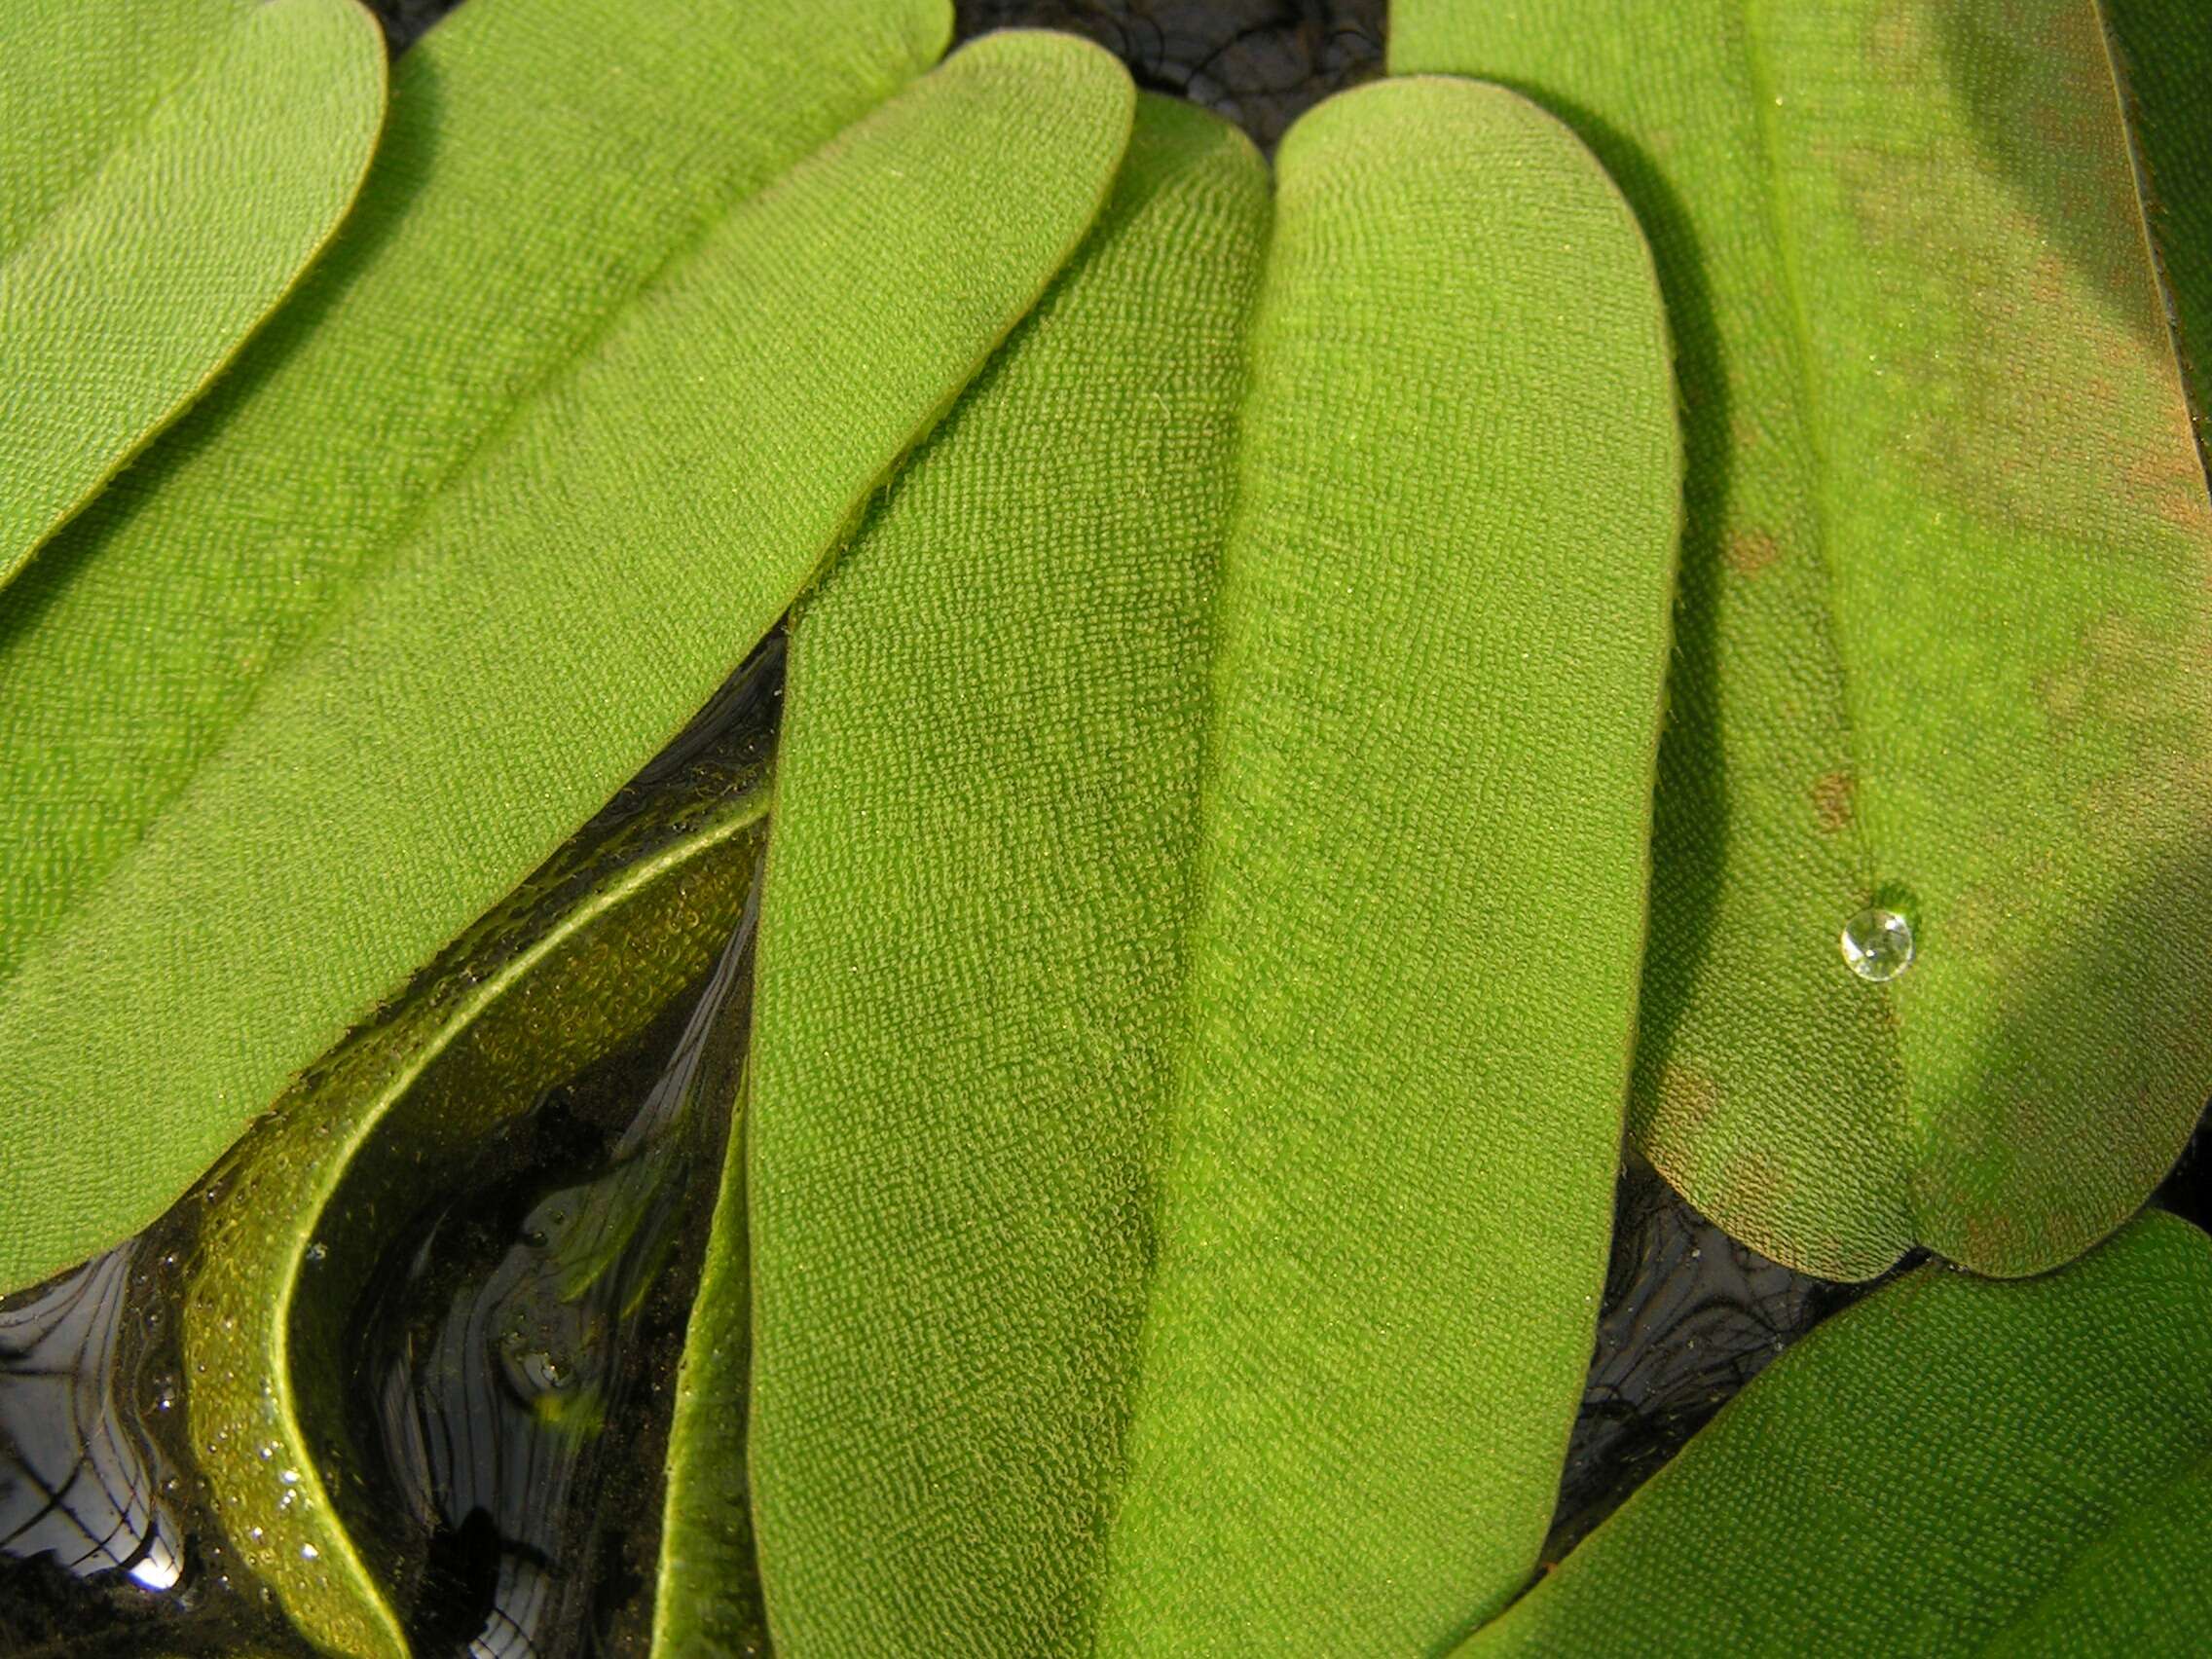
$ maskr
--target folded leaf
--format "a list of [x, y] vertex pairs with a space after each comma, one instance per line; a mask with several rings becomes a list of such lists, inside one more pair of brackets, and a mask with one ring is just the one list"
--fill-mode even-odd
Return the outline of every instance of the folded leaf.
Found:
[[203, 1188], [203, 1221], [182, 1321], [200, 1474], [240, 1558], [276, 1592], [288, 1618], [321, 1649], [361, 1659], [405, 1659], [409, 1647], [382, 1586], [392, 1578], [387, 1524], [380, 1528], [358, 1467], [328, 1450], [348, 1444], [349, 1325], [374, 1268], [481, 1139], [550, 1088], [632, 1041], [714, 962], [739, 919], [756, 866], [768, 793], [739, 777], [706, 794], [667, 793], [604, 836], [586, 839], [471, 930], [387, 1017], [350, 1038], [260, 1121]]
[[1431, 1648], [1509, 1595], [1535, 1563], [1591, 1346], [1627, 1065], [1678, 485], [1677, 442], [1655, 279], [1625, 205], [1561, 127], [1504, 91], [1439, 82], [1360, 91], [1309, 115], [1285, 141], [1272, 232], [1260, 159], [1210, 118], [1152, 103], [1101, 229], [795, 619], [777, 820], [764, 899], [749, 1170], [756, 1295], [751, 1474], [770, 1628], [787, 1652], [1389, 1651]]
[[747, 1091], [741, 1082], [728, 1131], [722, 1178], [710, 1224], [708, 1258], [695, 1295], [678, 1375], [666, 1461], [661, 1539], [653, 1604], [653, 1659], [681, 1659], [693, 1654], [764, 1655], [771, 1651], [751, 1514], [746, 1401], [750, 1385], [751, 1261], [746, 1230], [743, 1136], [746, 1132]]
[[[150, 1220], [296, 1071], [559, 845], [703, 702], [809, 580], [881, 477], [1024, 312], [1088, 226], [1125, 141], [1131, 91], [1118, 64], [1071, 37], [1009, 33], [980, 42], [832, 140], [833, 128], [926, 51], [937, 6], [737, 6], [710, 31], [691, 9], [632, 0], [619, 26], [578, 0], [574, 18], [487, 5], [492, 25], [421, 49], [353, 240], [210, 402], [33, 565], [0, 628], [0, 929], [14, 976], [0, 984], [0, 1285], [34, 1278]], [[555, 142], [541, 176], [533, 139]]]
[[2212, 110], [2204, 90], [2212, 84], [2212, 30], [2195, 0], [2101, 0], [2114, 39], [2133, 130], [2147, 174], [2149, 217], [2177, 316], [2185, 373], [2190, 377], [2201, 443], [2212, 444], [2203, 424], [2212, 410]]
[[[1403, 0], [1393, 13], [1392, 66], [1489, 75], [1526, 88], [1575, 125], [1629, 192], [1655, 244], [1679, 350], [1689, 456], [1682, 597], [1657, 808], [1652, 919], [1630, 1124], [1640, 1147], [1704, 1212], [1772, 1258], [1833, 1278], [1876, 1274], [1917, 1239], [1980, 1272], [2020, 1274], [2066, 1261], [2135, 1211], [2181, 1146], [2212, 1085], [2212, 517], [2145, 237], [2103, 34], [2091, 0], [2016, 0], [1998, 10], [1928, 0], [1854, 0], [1825, 7], [1705, 0], [1686, 9], [1604, 0], [1511, 8], [1469, 0]], [[1893, 923], [1901, 916], [1917, 953], [1904, 973]]]
[[2212, 1606], [2212, 1241], [2186, 1221], [2153, 1211], [2058, 1274], [2007, 1284], [1926, 1266], [1824, 1324], [1759, 1378], [1525, 1599], [1460, 1649], [1463, 1654], [1631, 1655], [2183, 1654], [2200, 1652]]
[[373, 152], [383, 115], [387, 54], [373, 18], [351, 0], [14, 0], [0, 23], [0, 583], [210, 382], [291, 286], [347, 212]]

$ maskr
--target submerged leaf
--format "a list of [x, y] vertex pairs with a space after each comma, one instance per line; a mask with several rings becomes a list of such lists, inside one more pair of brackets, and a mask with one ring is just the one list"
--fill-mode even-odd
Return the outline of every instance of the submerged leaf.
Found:
[[[407, 1646], [378, 1581], [389, 1572], [388, 1530], [373, 1524], [341, 1412], [350, 1321], [377, 1260], [489, 1131], [531, 1107], [545, 1089], [636, 1037], [722, 951], [751, 887], [765, 818], [766, 787], [732, 785], [718, 801], [673, 793], [544, 871], [458, 943], [387, 1017], [351, 1038], [249, 1132], [203, 1188], [200, 1265], [187, 1290], [184, 1335], [192, 1387], [187, 1402], [203, 1478], [240, 1556], [272, 1586], [294, 1623], [321, 1647], [354, 1656], [404, 1655]], [[631, 1181], [653, 1171], [635, 1160], [621, 1167]]]
[[31, 1281], [152, 1219], [298, 1070], [556, 848], [702, 703], [812, 577], [880, 479], [1026, 310], [1088, 227], [1125, 142], [1131, 89], [1105, 55], [1071, 38], [1007, 33], [977, 44], [864, 117], [933, 48], [944, 20], [936, 0], [672, 4], [547, 0], [467, 9], [403, 60], [391, 132], [347, 243], [209, 400], [33, 564], [0, 622], [0, 1286]]
[[1826, 1322], [1751, 1383], [1689, 1446], [1512, 1609], [1460, 1649], [1461, 1654], [1680, 1655], [2195, 1654], [2212, 1623], [2212, 1239], [2177, 1217], [2152, 1212], [2060, 1273], [2006, 1284], [1925, 1266]]
[[748, 1163], [756, 1306], [751, 1468], [770, 1628], [793, 1652], [1391, 1651], [1432, 1648], [1509, 1595], [1535, 1561], [1591, 1347], [1627, 1065], [1678, 490], [1677, 440], [1656, 283], [1625, 204], [1562, 127], [1503, 91], [1439, 81], [1354, 92], [1307, 117], [1285, 141], [1272, 226], [1260, 158], [1212, 118], [1152, 101], [1102, 227], [795, 619], [778, 824], [767, 880]]
[[[1858, 0], [1821, 6], [1703, 0], [1687, 9], [1615, 0], [1512, 7], [1472, 0], [1401, 0], [1393, 14], [1393, 68], [1489, 75], [1525, 88], [1574, 125], [1627, 190], [1654, 242], [1679, 350], [1689, 461], [1679, 634], [1657, 797], [1652, 913], [1630, 1124], [1640, 1147], [1701, 1210], [1772, 1258], [1832, 1278], [1874, 1275], [1917, 1240], [1983, 1272], [2024, 1274], [2070, 1259], [2134, 1212], [2174, 1159], [2212, 1084], [2212, 516], [2146, 241], [2105, 42], [2093, 0]], [[1883, 918], [1903, 917], [1915, 950], [1905, 971], [1899, 939], [1852, 968]]]
[[211, 380], [283, 296], [346, 214], [374, 150], [384, 109], [386, 49], [372, 18], [351, 0], [12, 0], [0, 21], [0, 584]]

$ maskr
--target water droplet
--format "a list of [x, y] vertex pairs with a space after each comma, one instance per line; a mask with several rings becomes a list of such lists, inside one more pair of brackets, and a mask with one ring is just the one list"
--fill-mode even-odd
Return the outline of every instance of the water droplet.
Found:
[[1911, 926], [1901, 914], [1873, 906], [1853, 915], [1840, 934], [1840, 948], [1846, 964], [1861, 977], [1871, 982], [1883, 982], [1898, 977], [1913, 963], [1915, 947]]
[[301, 1478], [297, 1469], [287, 1468], [280, 1471], [279, 1476], [281, 1483], [287, 1486], [294, 1486], [298, 1484]]
[[300, 1548], [300, 1555], [303, 1560], [312, 1562], [319, 1559], [319, 1551], [313, 1543], [303, 1543]]

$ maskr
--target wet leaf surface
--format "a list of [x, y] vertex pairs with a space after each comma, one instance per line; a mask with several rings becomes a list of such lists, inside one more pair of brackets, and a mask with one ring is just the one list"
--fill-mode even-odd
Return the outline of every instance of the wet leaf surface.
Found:
[[[721, 953], [752, 887], [766, 805], [764, 733], [780, 653], [772, 649], [755, 667], [737, 700], [716, 712], [725, 739], [668, 761], [445, 955], [387, 1015], [350, 1040], [265, 1118], [199, 1191], [203, 1232], [183, 1314], [197, 1460], [232, 1539], [302, 1630], [320, 1644], [362, 1655], [405, 1651], [389, 1587], [407, 1577], [405, 1531], [372, 1494], [363, 1448], [346, 1419], [361, 1301], [385, 1257], [420, 1219], [425, 1201], [466, 1175], [479, 1142], [581, 1070], [633, 1045]], [[630, 1159], [624, 1180], [637, 1182], [650, 1161]]]

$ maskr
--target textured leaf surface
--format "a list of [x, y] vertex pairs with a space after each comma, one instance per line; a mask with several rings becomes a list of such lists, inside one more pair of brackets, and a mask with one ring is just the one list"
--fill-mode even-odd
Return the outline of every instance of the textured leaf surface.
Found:
[[[2157, 1184], [2212, 1088], [2212, 513], [2151, 267], [2103, 33], [2091, 0], [1857, 0], [1821, 7], [1731, 0], [1662, 9], [1617, 0], [1512, 7], [1462, 0], [1405, 0], [1393, 10], [1393, 68], [1489, 75], [1524, 87], [1574, 124], [1631, 196], [1653, 241], [1678, 344], [1689, 456], [1679, 641], [1657, 805], [1652, 919], [1630, 1126], [1644, 1152], [1704, 1211], [1770, 1257], [1834, 1278], [1875, 1274], [1917, 1239], [1980, 1272], [2022, 1274], [2067, 1260], [2121, 1222]], [[1917, 963], [1885, 985], [1855, 978], [1837, 948], [1845, 920], [1871, 903], [1904, 913], [1918, 934]]]
[[0, 583], [213, 378], [288, 289], [348, 210], [374, 149], [384, 108], [386, 49], [372, 18], [352, 0], [168, 0], [151, 7], [125, 0], [12, 0], [0, 29]]
[[2186, 372], [2191, 379], [2200, 437], [2212, 403], [2212, 22], [2195, 0], [2102, 0], [2115, 39], [2134, 131], [2148, 174], [2152, 228], [2177, 315]]
[[839, 134], [836, 129], [928, 55], [943, 18], [936, 6], [728, 7], [709, 29], [694, 9], [632, 0], [618, 28], [597, 8], [492, 7], [464, 13], [407, 58], [393, 127], [351, 238], [219, 391], [27, 571], [0, 626], [0, 954], [1, 1284], [33, 1279], [150, 1219], [316, 1052], [550, 853], [682, 723], [792, 602], [884, 473], [1033, 302], [1089, 224], [1125, 142], [1131, 90], [1112, 59], [1072, 38], [1007, 33], [977, 44]]
[[1525, 1599], [1460, 1649], [1462, 1654], [1633, 1655], [2196, 1654], [2212, 1622], [2212, 1241], [2184, 1220], [2153, 1211], [2061, 1272], [2013, 1284], [1926, 1266], [1825, 1323], [1773, 1366]]
[[756, 1295], [752, 1470], [770, 1628], [788, 1652], [1394, 1651], [1430, 1648], [1501, 1601], [1534, 1566], [1592, 1340], [1627, 1061], [1678, 486], [1677, 441], [1655, 280], [1625, 205], [1562, 128], [1503, 91], [1437, 81], [1357, 92], [1307, 117], [1285, 142], [1272, 222], [1260, 160], [1208, 117], [1152, 104], [1102, 230], [917, 461], [795, 623], [778, 811], [764, 903], [750, 1165]]
[[184, 1318], [190, 1411], [203, 1479], [240, 1557], [276, 1591], [288, 1617], [320, 1647], [341, 1654], [402, 1659], [409, 1650], [373, 1567], [385, 1542], [357, 1468], [328, 1454], [350, 1439], [344, 1417], [350, 1320], [371, 1272], [442, 1180], [498, 1124], [532, 1107], [543, 1090], [634, 1038], [714, 961], [739, 918], [756, 863], [767, 800], [764, 785], [708, 801], [672, 797], [550, 867], [469, 932], [385, 1019], [350, 1038], [260, 1121], [203, 1188], [204, 1218]]

